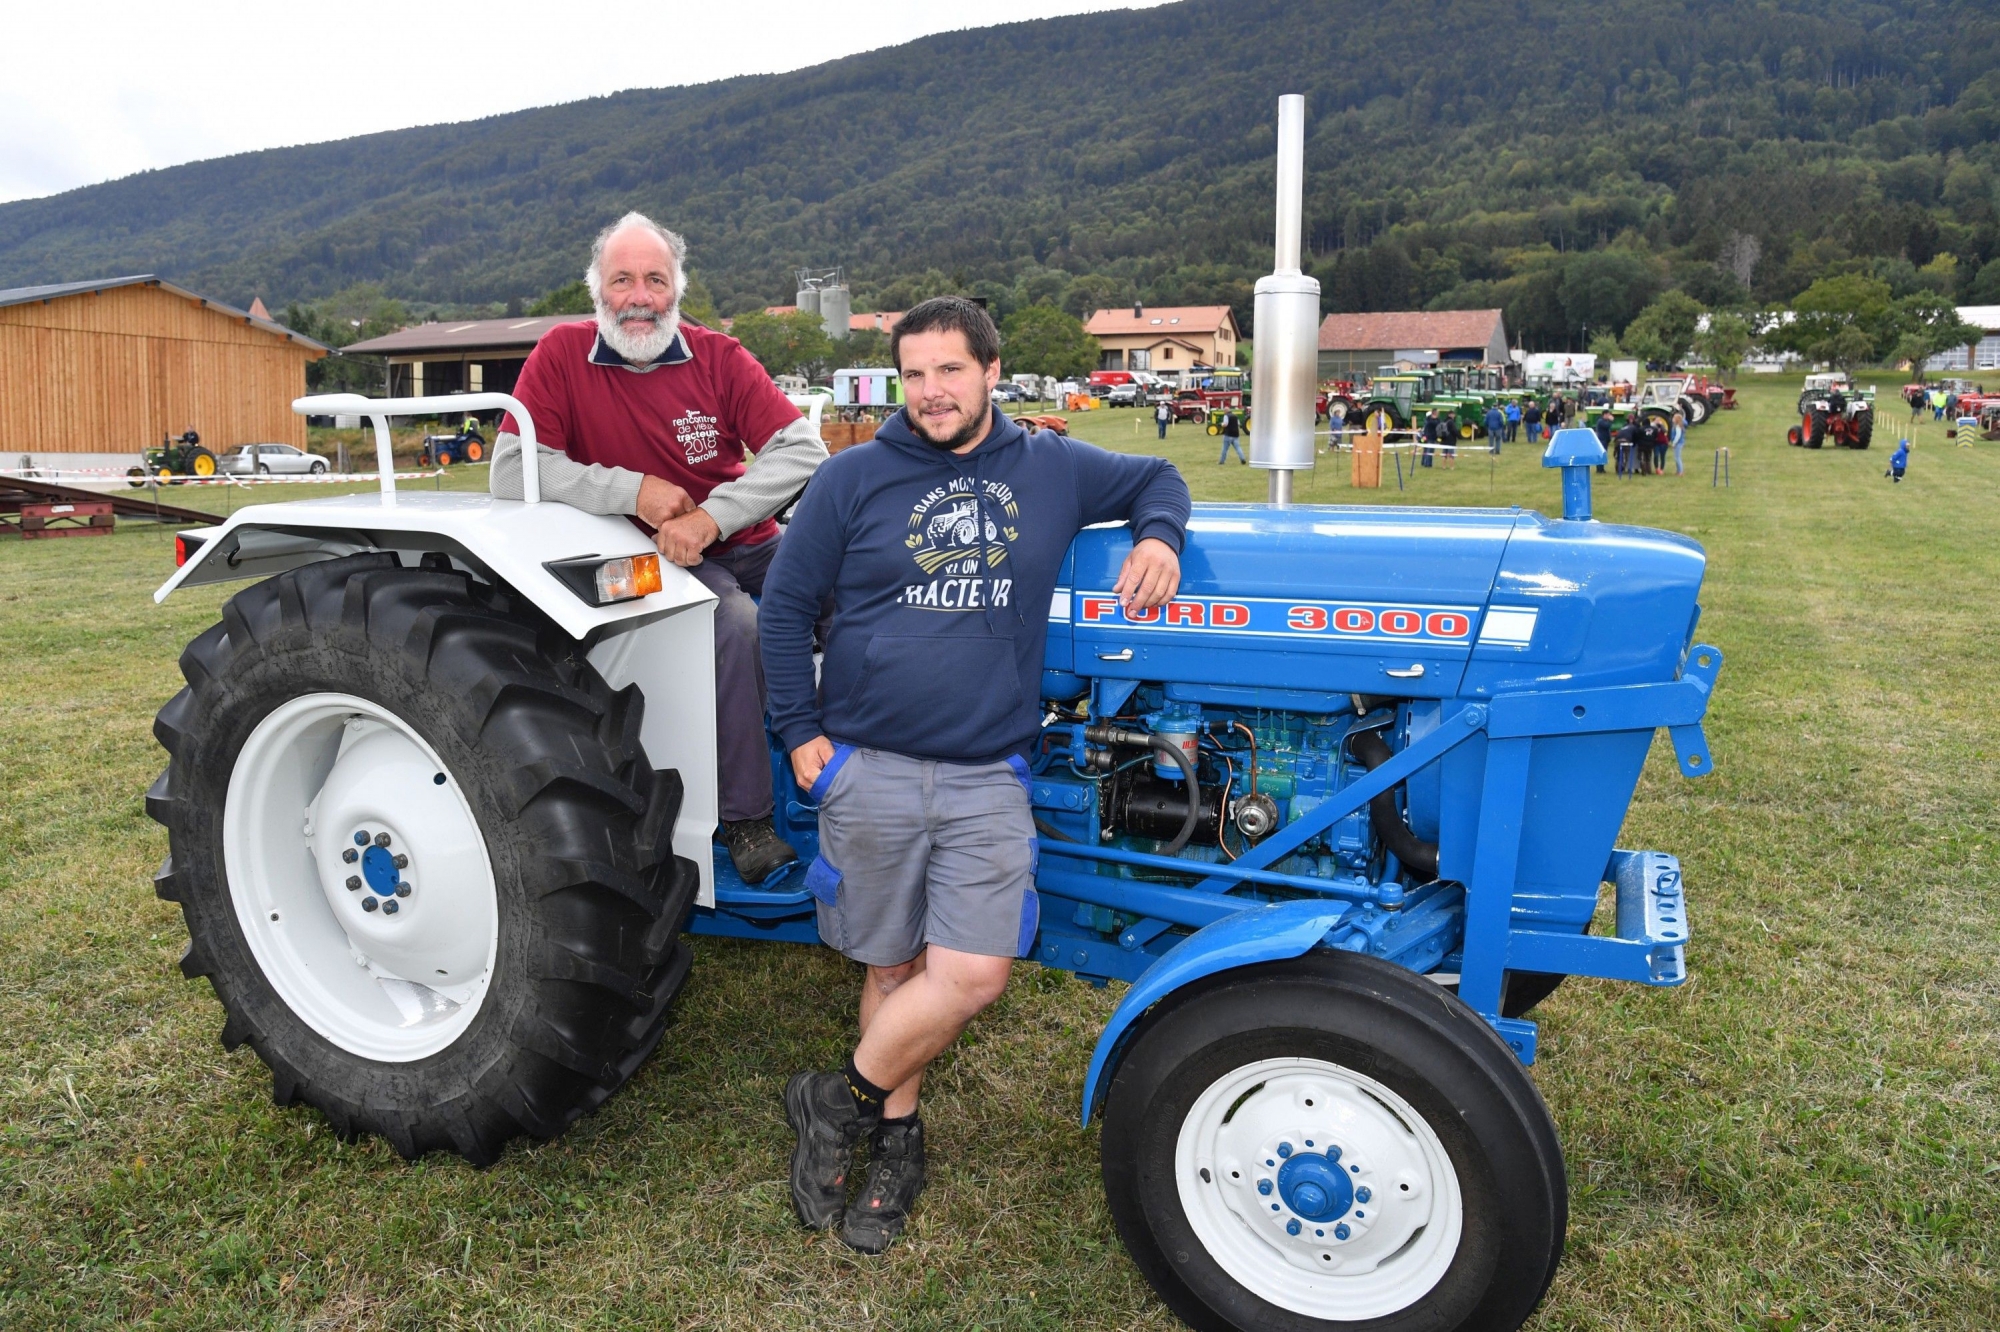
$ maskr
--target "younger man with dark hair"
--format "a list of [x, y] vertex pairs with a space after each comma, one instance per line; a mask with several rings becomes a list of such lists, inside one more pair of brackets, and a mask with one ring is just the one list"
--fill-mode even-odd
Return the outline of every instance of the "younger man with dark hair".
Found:
[[[893, 1242], [924, 1184], [924, 1139], [916, 1108], [923, 1070], [1007, 985], [1013, 960], [1031, 944], [1039, 923], [1026, 757], [1040, 732], [1040, 682], [1051, 595], [1069, 543], [1085, 525], [1126, 520], [1134, 543], [1113, 590], [1129, 611], [1159, 607], [1175, 594], [1190, 497], [1181, 476], [1164, 459], [1114, 454], [1049, 431], [1026, 432], [991, 407], [1000, 368], [998, 333], [983, 309], [959, 297], [935, 297], [912, 308], [890, 339], [907, 403], [867, 443], [835, 455], [804, 492], [767, 580], [759, 619], [773, 725], [789, 750], [796, 780], [819, 807], [821, 848], [805, 879], [817, 898], [820, 937], [868, 969], [860, 1006], [861, 1039], [842, 1072], [798, 1073], [785, 1088], [786, 1116], [799, 1137], [790, 1165], [793, 1205], [806, 1227], [835, 1228], [850, 1247], [876, 1254]], [[870, 1141], [870, 1173], [851, 1206], [844, 1187], [854, 1147], [864, 1136]], [[835, 607], [816, 688], [812, 627], [827, 596]]]

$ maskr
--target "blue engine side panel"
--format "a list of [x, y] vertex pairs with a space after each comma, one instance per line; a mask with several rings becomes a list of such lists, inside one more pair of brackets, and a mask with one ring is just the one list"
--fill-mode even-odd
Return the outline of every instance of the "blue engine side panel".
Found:
[[1209, 685], [1444, 698], [1456, 693], [1485, 605], [1520, 511], [1302, 507], [1280, 510], [1248, 505], [1199, 504], [1190, 521], [1179, 594], [1171, 605], [1129, 620], [1110, 595], [1131, 540], [1124, 526], [1088, 529], [1072, 545], [1066, 597], [1059, 594], [1045, 663], [1050, 670], [1085, 676]]
[[1463, 679], [1461, 693], [1473, 697], [1541, 689], [1569, 689], [1670, 681], [1677, 677], [1682, 655], [1693, 632], [1706, 557], [1698, 543], [1675, 534], [1631, 527], [1550, 519], [1524, 512], [1498, 569], [1486, 622]]

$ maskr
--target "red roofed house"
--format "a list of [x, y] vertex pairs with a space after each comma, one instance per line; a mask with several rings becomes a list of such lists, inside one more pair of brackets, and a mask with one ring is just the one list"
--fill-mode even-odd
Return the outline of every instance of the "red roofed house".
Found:
[[1373, 372], [1397, 361], [1434, 357], [1438, 360], [1504, 365], [1508, 358], [1508, 345], [1501, 309], [1459, 311], [1328, 314], [1321, 324], [1318, 341], [1318, 363], [1320, 379], [1342, 379]]
[[[901, 319], [904, 312], [885, 312], [849, 313], [849, 332], [875, 331], [889, 333]], [[799, 310], [797, 305], [764, 306], [764, 313], [779, 316], [794, 314]], [[723, 320], [725, 332], [734, 320]]]
[[1095, 310], [1085, 323], [1085, 331], [1099, 341], [1101, 370], [1147, 370], [1165, 375], [1199, 364], [1209, 366], [1234, 366], [1237, 362], [1236, 344], [1241, 336], [1229, 306], [1148, 307], [1136, 303], [1130, 308]]

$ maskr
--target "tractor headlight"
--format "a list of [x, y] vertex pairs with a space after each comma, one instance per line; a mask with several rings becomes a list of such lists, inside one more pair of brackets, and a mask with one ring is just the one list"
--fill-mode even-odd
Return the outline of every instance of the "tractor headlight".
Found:
[[659, 556], [653, 553], [607, 559], [595, 554], [544, 564], [550, 573], [588, 604], [601, 606], [637, 599], [662, 590], [663, 582]]

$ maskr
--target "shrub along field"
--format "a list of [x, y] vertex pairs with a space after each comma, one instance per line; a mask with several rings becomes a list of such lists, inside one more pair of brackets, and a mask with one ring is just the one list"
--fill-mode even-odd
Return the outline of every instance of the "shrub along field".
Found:
[[[140, 797], [163, 763], [150, 719], [178, 685], [179, 648], [216, 617], [227, 590], [199, 589], [155, 607], [149, 593], [172, 568], [170, 532], [129, 524], [110, 539], [0, 543], [0, 1032], [0, 1326], [26, 1328], [1175, 1327], [1122, 1253], [1100, 1195], [1095, 1134], [1076, 1127], [1077, 1092], [1097, 1028], [1120, 996], [1023, 963], [1011, 991], [944, 1060], [926, 1087], [934, 1177], [907, 1241], [877, 1261], [797, 1230], [786, 1199], [782, 1080], [799, 1067], [835, 1067], [848, 1041], [857, 971], [827, 951], [706, 941], [663, 1046], [624, 1092], [558, 1143], [517, 1147], [486, 1172], [440, 1156], [407, 1165], [380, 1140], [341, 1144], [314, 1111], [273, 1108], [263, 1066], [219, 1047], [220, 1011], [207, 985], [180, 979], [183, 924], [147, 882], [166, 848]], [[1687, 476], [1598, 481], [1599, 518], [1672, 528], [1702, 540], [1711, 558], [1701, 633], [1728, 657], [1707, 726], [1719, 771], [1699, 783], [1679, 779], [1662, 736], [1632, 808], [1624, 841], [1681, 855], [1694, 911], [1689, 983], [1678, 991], [1573, 981], [1544, 1004], [1539, 1082], [1561, 1128], [1571, 1176], [1569, 1252], [1535, 1328], [1780, 1329], [2000, 1326], [1993, 1236], [2000, 1231], [1999, 960], [2000, 649], [1991, 610], [2000, 575], [2000, 444], [1954, 449], [1926, 422], [1904, 484], [1881, 477], [1904, 414], [1889, 382], [1874, 451], [1808, 453], [1782, 444], [1796, 381], [1746, 385], [1743, 408], [1691, 433]], [[1335, 461], [1298, 487], [1306, 501], [1555, 507], [1556, 481], [1522, 445], [1356, 493]], [[1216, 442], [1183, 425], [1165, 446], [1200, 497], [1262, 498], [1261, 474], [1214, 464]], [[1079, 415], [1077, 433], [1119, 449], [1153, 449], [1153, 429], [1129, 411]], [[1710, 487], [1712, 449], [1732, 448], [1731, 487]], [[446, 478], [455, 489], [484, 484], [476, 468]]]

